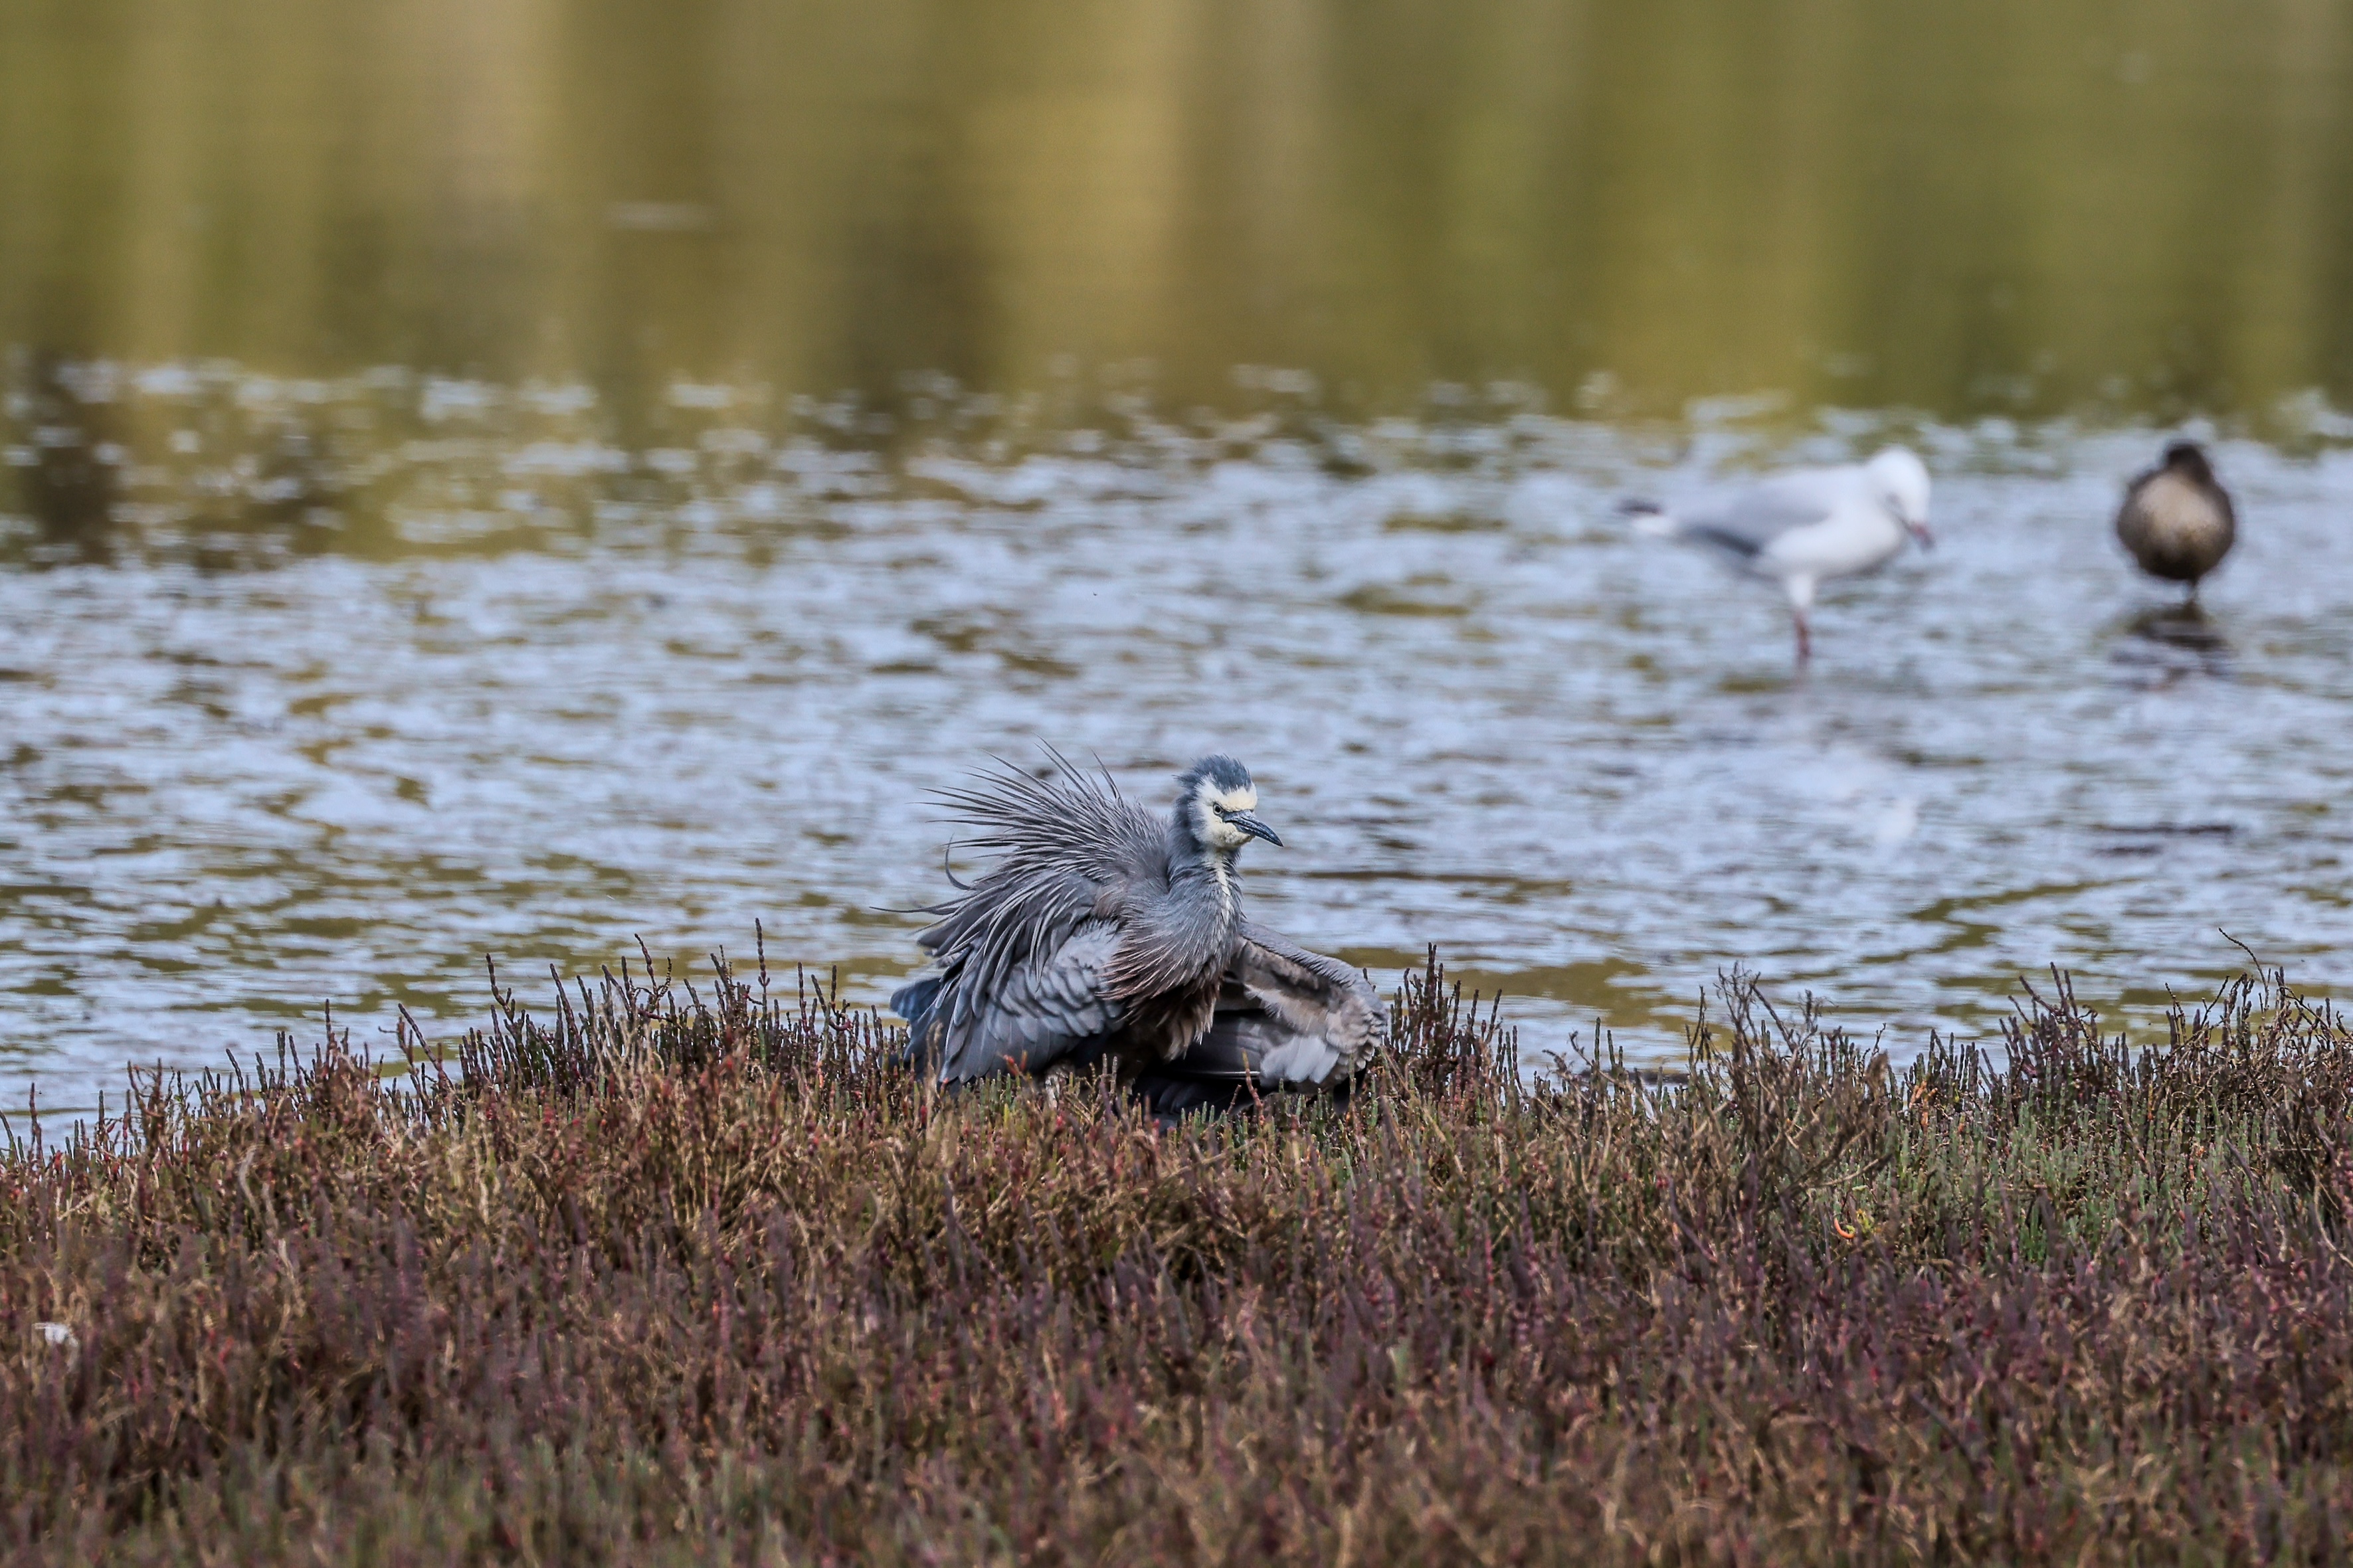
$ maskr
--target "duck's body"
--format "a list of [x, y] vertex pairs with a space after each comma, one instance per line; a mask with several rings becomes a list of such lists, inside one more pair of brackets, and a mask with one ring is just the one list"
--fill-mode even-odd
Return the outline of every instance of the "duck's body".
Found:
[[2143, 569], [2161, 580], [2187, 584], [2194, 599], [2200, 582], [2221, 562], [2235, 542], [2236, 523], [2233, 505], [2201, 449], [2191, 442], [2177, 442], [2168, 447], [2161, 465], [2134, 479], [2116, 519], [2116, 536]]

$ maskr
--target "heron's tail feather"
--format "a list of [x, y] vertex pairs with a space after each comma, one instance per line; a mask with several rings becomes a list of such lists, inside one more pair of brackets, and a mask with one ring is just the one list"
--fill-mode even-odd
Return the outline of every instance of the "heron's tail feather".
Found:
[[926, 1043], [932, 1012], [943, 982], [941, 976], [932, 975], [913, 982], [894, 992], [890, 1000], [890, 1010], [907, 1022], [910, 1030], [908, 1058], [910, 1065], [934, 1065], [930, 1059], [936, 1050], [935, 1044]]

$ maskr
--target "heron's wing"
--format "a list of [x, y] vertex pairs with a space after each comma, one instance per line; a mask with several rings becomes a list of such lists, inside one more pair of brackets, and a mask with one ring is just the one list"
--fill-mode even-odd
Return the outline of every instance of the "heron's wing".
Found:
[[1804, 470], [1787, 474], [1703, 500], [1675, 513], [1676, 531], [1744, 558], [1754, 558], [1790, 531], [1820, 523], [1830, 518], [1841, 500], [1838, 475], [1832, 470]]
[[1053, 951], [1008, 968], [986, 991], [967, 992], [970, 973], [962, 969], [946, 976], [944, 988], [959, 993], [936, 1026], [935, 1043], [918, 1042], [935, 1050], [942, 1082], [964, 1082], [1002, 1072], [1039, 1073], [1079, 1047], [1099, 1041], [1119, 1025], [1124, 1009], [1109, 993], [1105, 973], [1118, 944], [1119, 928], [1109, 921], [1088, 921]]
[[1308, 952], [1280, 934], [1246, 920], [1209, 1033], [1179, 1058], [1182, 1070], [1205, 1076], [1247, 1076], [1268, 1087], [1329, 1087], [1351, 1078], [1376, 1048], [1387, 1026], [1386, 1010], [1374, 988], [1360, 972], [1335, 959]]
[[1138, 879], [1166, 878], [1166, 829], [1121, 798], [1107, 775], [1097, 780], [1071, 772], [1057, 782], [1041, 781], [1005, 766], [976, 777], [971, 788], [944, 792], [940, 798], [981, 832], [967, 842], [1000, 852], [997, 860], [959, 898], [932, 909], [941, 919], [916, 940], [936, 956], [955, 994], [938, 1016], [950, 1034], [963, 1038], [967, 1024], [1026, 968], [1050, 961], [1085, 923], [1113, 916]]
[[945, 977], [933, 974], [919, 978], [893, 991], [889, 1003], [890, 1010], [907, 1022], [909, 1032], [906, 1062], [929, 1070], [936, 1068], [942, 1031], [932, 1026], [932, 1014]]
[[1053, 752], [1063, 772], [1059, 779], [1040, 780], [1001, 762], [996, 770], [975, 774], [969, 787], [939, 792], [938, 799], [954, 810], [956, 819], [981, 830], [967, 842], [979, 848], [1001, 850], [1006, 858], [1026, 867], [1054, 866], [1098, 880], [1120, 878], [1166, 853], [1166, 829], [1158, 819], [1124, 800], [1108, 773], [1087, 775]]

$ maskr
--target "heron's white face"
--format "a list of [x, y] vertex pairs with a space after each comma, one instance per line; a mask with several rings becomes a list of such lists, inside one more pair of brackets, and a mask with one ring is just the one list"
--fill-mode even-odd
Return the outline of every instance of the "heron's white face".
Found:
[[1254, 813], [1258, 801], [1254, 786], [1229, 790], [1220, 788], [1212, 781], [1204, 779], [1197, 790], [1195, 811], [1198, 836], [1203, 844], [1214, 849], [1231, 851], [1237, 849], [1253, 835], [1235, 824], [1232, 818]]

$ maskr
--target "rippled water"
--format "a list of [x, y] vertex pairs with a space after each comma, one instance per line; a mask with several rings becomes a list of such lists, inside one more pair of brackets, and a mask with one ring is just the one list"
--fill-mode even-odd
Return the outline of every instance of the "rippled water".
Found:
[[[1248, 858], [1262, 915], [1385, 971], [1436, 942], [1514, 1004], [1539, 1051], [1600, 1020], [1635, 1049], [1663, 1050], [1720, 964], [1743, 961], [1913, 1045], [1933, 1026], [1983, 1030], [2022, 973], [2059, 961], [2136, 1017], [2242, 962], [2225, 930], [2317, 987], [2346, 984], [2347, 479], [2353, 343], [2353, 12], [2319, 5], [1588, 0], [1381, 5], [663, 0], [663, 4], [0, 0], [0, 1096], [88, 1105], [130, 1058], [209, 1062], [334, 1005], [365, 1037], [404, 1004], [432, 1029], [480, 1016], [487, 952], [526, 990], [635, 949], [689, 960], [717, 945], [841, 965], [852, 995], [877, 999], [911, 955], [902, 907], [938, 890], [941, 827], [921, 802], [986, 754], [1098, 753], [1141, 794], [1209, 745], [1245, 755], [1291, 847]], [[1618, 526], [1611, 500], [1894, 437], [1930, 453], [1944, 547], [1830, 595], [1812, 679], [1792, 683], [1783, 611], [1768, 592]], [[2105, 533], [2117, 482], [2200, 416], [2245, 503], [2246, 538], [2196, 624], [2168, 618]], [[1693, 402], [1757, 387], [1787, 404]]]
[[[2242, 499], [2242, 542], [2192, 622], [2128, 568], [2106, 531], [2119, 480], [2151, 457], [2158, 431], [1993, 425], [1957, 429], [1721, 404], [1678, 426], [1614, 427], [1541, 415], [1522, 391], [1443, 395], [1424, 418], [1349, 426], [1275, 388], [1258, 418], [1168, 417], [1123, 402], [1074, 428], [944, 388], [909, 422], [712, 386], [675, 386], [648, 444], [616, 444], [586, 390], [375, 378], [304, 384], [172, 366], [79, 371], [79, 393], [15, 408], [21, 489], [84, 498], [118, 522], [76, 530], [70, 507], [0, 527], [0, 1091], [85, 1105], [132, 1059], [207, 1064], [334, 1010], [365, 1039], [404, 1005], [432, 1030], [481, 1015], [486, 952], [526, 994], [647, 943], [662, 957], [749, 952], [756, 919], [772, 959], [838, 965], [851, 997], [878, 1002], [913, 957], [905, 907], [937, 893], [944, 828], [923, 797], [988, 755], [1096, 754], [1146, 799], [1195, 752], [1223, 747], [1249, 762], [1288, 848], [1245, 858], [1258, 917], [1389, 975], [1434, 942], [1480, 984], [1503, 987], [1537, 1052], [1600, 1020], [1636, 1052], [1666, 1050], [1719, 967], [1739, 962], [1909, 1048], [1933, 1026], [1978, 1033], [2049, 963], [2139, 1020], [2244, 962], [2224, 931], [2318, 991], [2352, 982], [2353, 430], [2316, 405], [2274, 444], [2221, 440], [2217, 462]], [[1857, 454], [1893, 436], [1919, 444], [1936, 474], [1939, 549], [1827, 594], [1811, 676], [1793, 679], [1785, 613], [1772, 591], [1620, 526], [1610, 502], [1783, 461]]]

